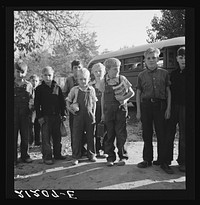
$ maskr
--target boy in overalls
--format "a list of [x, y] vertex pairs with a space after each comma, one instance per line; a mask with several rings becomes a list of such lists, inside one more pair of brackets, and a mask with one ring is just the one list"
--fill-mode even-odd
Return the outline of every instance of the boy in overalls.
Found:
[[32, 93], [32, 87], [31, 83], [24, 79], [27, 73], [27, 66], [24, 62], [20, 61], [14, 64], [14, 73], [15, 77], [14, 84], [14, 163], [15, 165], [19, 162], [17, 158], [18, 133], [20, 132], [21, 140], [20, 148], [21, 156], [21, 161], [27, 163], [33, 162], [29, 155], [28, 152], [28, 143], [30, 131], [29, 128], [29, 118], [31, 105]]
[[[84, 131], [86, 133], [87, 145], [87, 155], [89, 159], [92, 163], [96, 161], [95, 153], [94, 134], [96, 103], [97, 100], [94, 88], [88, 84], [90, 79], [90, 73], [85, 67], [77, 72], [78, 81], [79, 85], [72, 88], [66, 100], [67, 107], [69, 111], [70, 112], [74, 115], [73, 124], [73, 134], [72, 138], [73, 142], [72, 153], [73, 161], [73, 165], [77, 165], [78, 164], [81, 157], [82, 139]], [[74, 106], [75, 102], [78, 107], [76, 107], [77, 111]]]
[[[97, 63], [93, 65], [91, 70], [91, 74], [93, 74], [95, 78], [94, 80], [90, 82], [90, 86], [91, 84], [94, 88], [96, 93], [96, 96], [98, 100], [96, 104], [96, 115], [95, 113], [96, 121], [95, 138], [96, 151], [97, 157], [100, 157], [105, 158], [106, 156], [104, 153], [104, 148], [105, 140], [107, 135], [105, 133], [106, 132], [104, 129], [104, 135], [103, 140], [98, 136], [98, 131], [97, 129], [98, 125], [101, 121], [101, 98], [102, 94], [100, 90], [99, 89], [100, 83], [103, 78], [104, 78], [105, 72], [105, 66], [101, 63]], [[102, 142], [100, 141], [102, 140]]]
[[[29, 143], [32, 147], [34, 143], [34, 146], [39, 146], [41, 143], [40, 131], [41, 131], [40, 125], [38, 121], [38, 118], [36, 118], [36, 112], [34, 108], [34, 105], [32, 109], [31, 108], [30, 125], [30, 136]], [[36, 74], [32, 74], [34, 75], [30, 76], [30, 81], [33, 87], [33, 99], [35, 96], [35, 92], [36, 88], [39, 84], [40, 82], [40, 78]]]
[[[73, 75], [68, 77], [66, 80], [65, 85], [63, 89], [63, 93], [65, 98], [67, 97], [70, 91], [73, 87], [78, 85], [77, 72], [79, 70], [83, 68], [81, 61], [77, 60], [73, 60], [71, 63], [71, 67], [73, 74]], [[73, 146], [73, 142], [72, 138], [73, 134], [73, 120], [74, 116], [70, 111], [69, 114], [69, 125], [71, 137], [71, 149]], [[84, 146], [86, 142], [86, 140], [85, 133], [83, 133], [82, 150], [81, 152], [83, 157], [84, 156], [87, 155], [87, 151]]]
[[106, 68], [107, 73], [101, 83], [100, 89], [102, 92], [101, 105], [102, 103], [102, 119], [105, 123], [107, 130], [107, 138], [105, 142], [105, 152], [108, 156], [107, 157], [107, 166], [113, 166], [116, 159], [114, 141], [116, 137], [116, 143], [118, 150], [119, 161], [116, 165], [125, 165], [125, 160], [128, 159], [127, 152], [125, 146], [124, 146], [127, 138], [126, 121], [128, 113], [127, 104], [127, 100], [131, 98], [134, 94], [133, 90], [130, 83], [125, 76], [119, 75], [121, 62], [115, 58], [110, 58], [105, 61], [104, 64]]

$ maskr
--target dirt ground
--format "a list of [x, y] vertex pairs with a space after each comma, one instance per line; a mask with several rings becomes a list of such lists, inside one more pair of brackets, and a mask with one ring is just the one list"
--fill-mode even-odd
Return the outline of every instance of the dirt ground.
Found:
[[[185, 173], [180, 172], [178, 169], [178, 165], [176, 161], [178, 152], [178, 145], [177, 136], [174, 145], [174, 160], [172, 163], [172, 169], [174, 170], [174, 174], [167, 174], [158, 166], [154, 165], [145, 169], [138, 168], [137, 163], [143, 160], [142, 159], [143, 142], [141, 136], [141, 128], [140, 124], [135, 117], [135, 107], [130, 107], [129, 112], [130, 118], [127, 124], [128, 138], [126, 144], [129, 157], [125, 166], [120, 166], [106, 167], [106, 159], [98, 158], [97, 162], [89, 162], [87, 158], [83, 157], [78, 165], [74, 166], [72, 164], [70, 141], [70, 137], [69, 136], [62, 138], [62, 152], [67, 156], [66, 160], [56, 160], [53, 165], [47, 165], [42, 163], [41, 147], [34, 147], [30, 149], [30, 154], [33, 162], [29, 164], [20, 163], [14, 170], [14, 188], [17, 190], [74, 190], [186, 190], [186, 178]], [[154, 136], [154, 159], [156, 159], [157, 155], [156, 139]], [[68, 126], [68, 119], [66, 122], [66, 126]]]

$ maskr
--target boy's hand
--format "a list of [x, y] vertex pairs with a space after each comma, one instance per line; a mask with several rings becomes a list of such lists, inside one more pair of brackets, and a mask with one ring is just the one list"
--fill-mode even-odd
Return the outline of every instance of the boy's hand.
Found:
[[124, 100], [124, 97], [119, 95], [117, 95], [115, 96], [116, 100], [117, 100], [121, 102], [125, 101]]
[[34, 108], [34, 100], [32, 99], [29, 100], [29, 105], [28, 105], [30, 110], [33, 110]]
[[137, 119], [140, 120], [141, 120], [141, 112], [137, 111], [136, 116]]
[[45, 121], [43, 117], [41, 118], [39, 118], [38, 121], [40, 125], [41, 127], [42, 125]]
[[65, 121], [66, 120], [66, 116], [64, 115], [65, 116], [61, 116], [61, 121]]
[[169, 119], [170, 117], [170, 110], [168, 109], [166, 109], [165, 114], [165, 119]]
[[76, 114], [72, 108], [70, 106], [68, 109], [69, 113], [70, 111], [73, 115], [77, 115]]
[[101, 116], [101, 121], [103, 121], [104, 123], [105, 119], [105, 115], [103, 113]]

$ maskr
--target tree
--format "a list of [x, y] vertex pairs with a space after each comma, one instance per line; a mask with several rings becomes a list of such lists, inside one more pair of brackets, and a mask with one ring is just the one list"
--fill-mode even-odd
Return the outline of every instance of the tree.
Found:
[[53, 67], [58, 75], [65, 76], [71, 71], [71, 64], [72, 60], [76, 59], [80, 59], [86, 67], [88, 63], [95, 55], [99, 54], [97, 50], [99, 46], [96, 46], [96, 37], [97, 37], [95, 32], [91, 33], [85, 31], [86, 26], [82, 22], [82, 14], [79, 12], [62, 10], [60, 11], [39, 11], [35, 10], [33, 11], [14, 11], [14, 42], [15, 60], [19, 58], [19, 57], [26, 61], [30, 65], [29, 74], [34, 73], [38, 73], [44, 66], [48, 65]]
[[14, 11], [14, 49], [15, 53], [23, 53], [24, 56], [31, 52], [44, 46], [47, 41], [51, 46], [58, 42], [64, 42], [69, 43], [77, 38], [77, 34], [82, 26], [82, 19], [80, 13], [64, 10], [45, 11], [41, 10], [34, 10], [30, 11]]
[[98, 55], [98, 51], [97, 50], [99, 46], [96, 46], [96, 34], [95, 32], [91, 33], [83, 32], [78, 35], [78, 39], [74, 39], [71, 43], [70, 45], [65, 43], [57, 44], [53, 49], [53, 54], [50, 58], [53, 67], [59, 70], [60, 75], [66, 76], [71, 70], [71, 62], [75, 59], [77, 59], [81, 61], [84, 67], [88, 67], [87, 66], [89, 62], [94, 56]]
[[152, 29], [147, 29], [147, 32], [149, 39], [147, 39], [147, 42], [150, 43], [155, 42], [159, 40], [162, 40], [177, 37], [181, 36], [185, 36], [185, 10], [161, 10], [162, 16], [163, 17], [159, 18], [156, 16], [154, 16], [151, 22]]
[[83, 32], [79, 34], [79, 38], [77, 40], [75, 44], [74, 52], [78, 54], [77, 55], [81, 60], [84, 66], [86, 67], [89, 62], [94, 56], [98, 55], [98, 51], [96, 50], [100, 47], [96, 45], [96, 38], [97, 36], [95, 32], [90, 33], [86, 32]]
[[50, 65], [50, 59], [49, 61], [51, 54], [47, 51], [49, 50], [45, 50], [43, 51], [39, 51], [35, 52], [35, 51], [30, 54], [25, 57], [27, 58], [23, 58], [23, 61], [27, 63], [28, 67], [28, 72], [26, 77], [28, 78], [33, 74], [38, 74], [36, 75], [41, 76], [41, 71], [45, 66]]

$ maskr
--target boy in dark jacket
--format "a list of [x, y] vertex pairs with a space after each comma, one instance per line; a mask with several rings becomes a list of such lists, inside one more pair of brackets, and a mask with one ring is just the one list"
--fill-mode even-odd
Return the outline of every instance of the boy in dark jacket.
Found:
[[179, 165], [179, 170], [185, 173], [185, 119], [185, 69], [185, 47], [180, 47], [177, 51], [177, 61], [179, 65], [179, 68], [175, 70], [171, 73], [171, 93], [172, 97], [171, 110], [171, 115], [170, 119], [166, 121], [166, 138], [168, 139], [168, 143], [165, 145], [169, 148], [166, 151], [166, 157], [170, 164], [173, 159], [174, 139], [175, 139], [176, 129], [177, 123], [179, 127], [179, 136], [178, 153], [178, 157], [177, 161]]
[[[65, 112], [66, 105], [62, 91], [60, 87], [53, 79], [54, 71], [49, 65], [42, 70], [43, 81], [36, 89], [35, 96], [34, 105], [36, 112], [36, 116], [41, 126], [42, 138], [42, 148], [43, 160], [45, 164], [53, 164], [52, 155], [53, 154], [55, 160], [61, 159], [59, 160], [65, 159], [65, 156], [61, 156], [61, 149], [62, 147], [61, 142], [61, 138], [60, 127], [61, 121], [66, 119]], [[53, 148], [53, 153], [51, 146], [51, 138], [52, 136]]]

